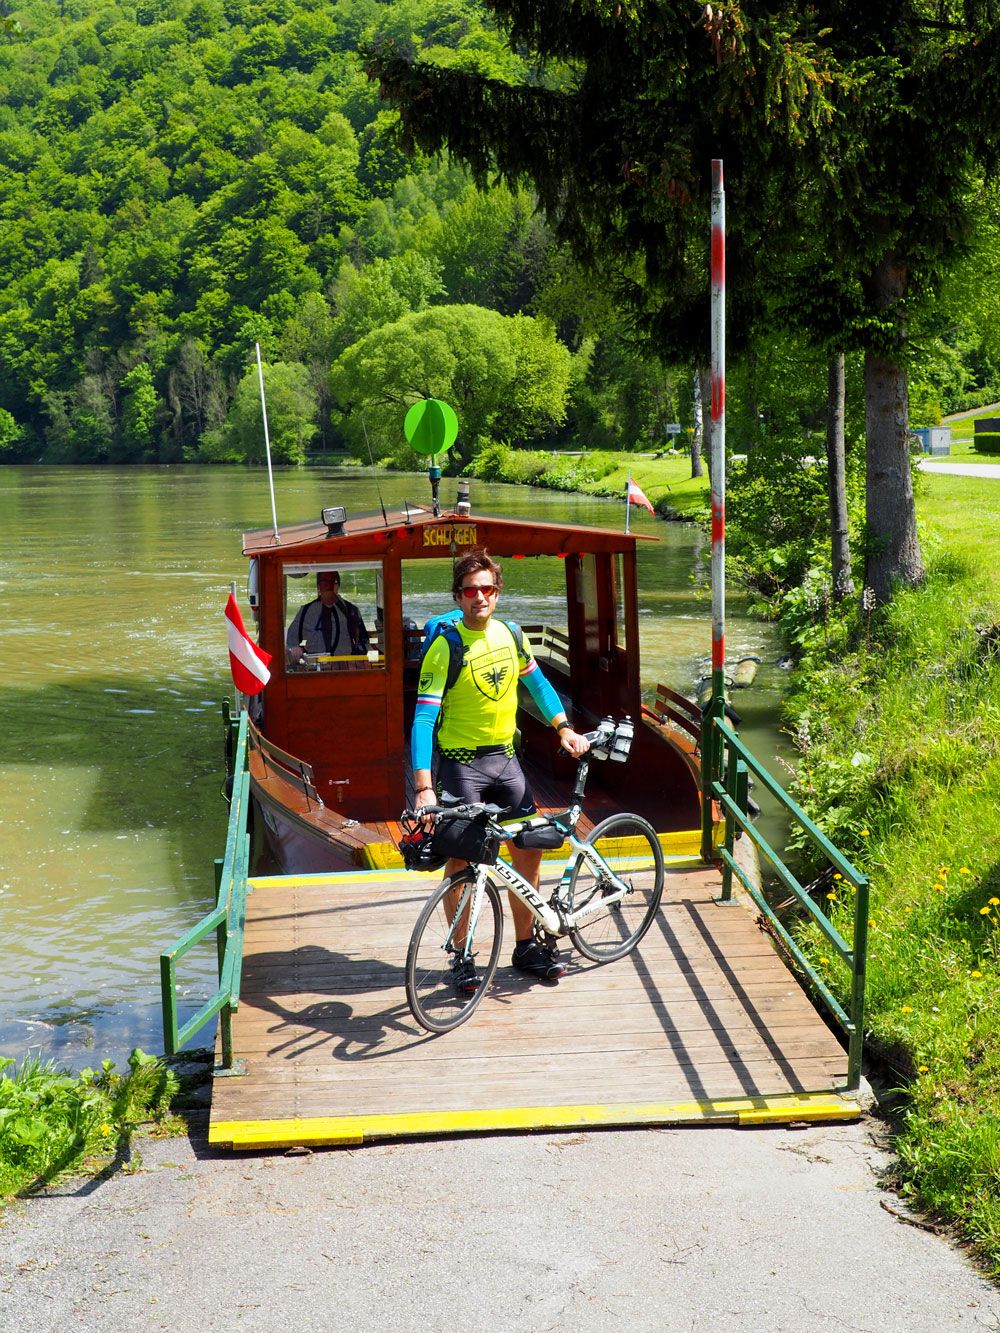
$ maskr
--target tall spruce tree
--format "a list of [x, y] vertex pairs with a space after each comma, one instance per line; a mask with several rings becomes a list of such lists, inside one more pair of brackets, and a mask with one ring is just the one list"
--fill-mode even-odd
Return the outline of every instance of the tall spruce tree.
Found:
[[[737, 0], [698, 7], [676, 0], [485, 0], [513, 48], [537, 60], [537, 80], [516, 85], [410, 61], [386, 46], [371, 53], [370, 72], [400, 111], [404, 141], [429, 153], [447, 148], [481, 180], [531, 181], [553, 226], [579, 260], [615, 279], [665, 355], [703, 356], [707, 338], [706, 212], [710, 157], [725, 159], [729, 208], [731, 333], [737, 346], [751, 320], [762, 316], [761, 294], [787, 273], [790, 253], [800, 261], [791, 277], [799, 325], [833, 350], [859, 346], [865, 353], [868, 539], [865, 582], [885, 601], [897, 581], [913, 585], [924, 575], [915, 522], [907, 434], [907, 323], [914, 303], [932, 291], [964, 241], [978, 179], [997, 170], [1000, 120], [986, 113], [1000, 66], [1000, 7], [995, 0], [887, 0], [877, 7], [861, 0]], [[808, 233], [799, 225], [803, 187], [813, 195]]]

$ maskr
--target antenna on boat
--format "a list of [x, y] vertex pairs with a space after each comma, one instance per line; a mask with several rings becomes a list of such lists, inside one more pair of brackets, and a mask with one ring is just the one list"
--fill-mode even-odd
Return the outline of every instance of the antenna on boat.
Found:
[[[374, 471], [375, 466], [367, 430], [364, 413], [362, 411], [361, 419], [367, 448], [369, 455], [371, 465]], [[380, 504], [384, 525], [388, 526], [387, 516], [385, 506], [381, 494], [379, 483], [376, 475], [375, 479], [377, 492]]]
[[269, 437], [268, 421], [267, 416], [260, 346], [258, 341], [255, 345], [262, 409], [262, 415], [271, 503], [274, 534], [276, 542], [279, 536], [276, 513], [275, 496]]

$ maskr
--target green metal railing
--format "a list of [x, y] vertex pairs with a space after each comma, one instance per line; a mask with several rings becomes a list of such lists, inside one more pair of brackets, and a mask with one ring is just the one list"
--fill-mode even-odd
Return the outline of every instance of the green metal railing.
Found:
[[[233, 784], [225, 857], [216, 863], [217, 906], [160, 957], [164, 1047], [167, 1055], [174, 1055], [204, 1026], [219, 1014], [223, 1070], [233, 1070], [232, 1015], [239, 1006], [250, 847], [248, 824], [250, 795], [247, 765], [247, 712], [228, 722], [234, 739], [232, 776]], [[218, 968], [218, 990], [183, 1027], [178, 1028], [176, 981], [176, 963], [214, 930], [216, 937]]]
[[[732, 879], [735, 874], [826, 1006], [848, 1037], [848, 1091], [860, 1086], [862, 1058], [869, 900], [869, 880], [851, 864], [757, 760], [724, 721], [712, 711], [704, 720], [702, 744], [705, 806], [710, 824], [712, 800], [718, 802], [726, 816], [725, 844], [717, 850], [723, 864], [723, 901], [732, 898]], [[748, 812], [749, 777], [751, 773], [800, 825], [846, 884], [855, 886], [852, 940], [847, 942], [775, 850], [751, 822]], [[832, 949], [851, 971], [850, 1000], [847, 1009], [837, 999], [762, 894], [736, 862], [733, 850], [739, 829], [768, 860], [798, 903], [812, 917]]]

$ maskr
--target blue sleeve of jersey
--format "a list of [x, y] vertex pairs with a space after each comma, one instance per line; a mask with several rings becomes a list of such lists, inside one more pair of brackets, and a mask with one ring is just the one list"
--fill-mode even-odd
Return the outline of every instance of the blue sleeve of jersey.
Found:
[[436, 725], [440, 716], [450, 658], [450, 648], [444, 635], [439, 635], [427, 649], [420, 667], [416, 706], [411, 735], [411, 759], [413, 768], [429, 770], [431, 766]]
[[411, 759], [413, 769], [431, 770], [432, 761], [435, 725], [440, 714], [440, 703], [435, 704], [419, 700], [416, 706], [411, 734]]
[[530, 669], [522, 674], [521, 678], [543, 716], [549, 721], [558, 715], [566, 712], [554, 688], [544, 675], [540, 667], [535, 664], [534, 669]]

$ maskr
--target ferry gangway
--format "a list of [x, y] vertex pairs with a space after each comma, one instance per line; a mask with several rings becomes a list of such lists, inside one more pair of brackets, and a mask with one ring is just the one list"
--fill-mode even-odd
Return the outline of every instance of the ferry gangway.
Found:
[[[217, 863], [214, 909], [161, 956], [164, 1047], [173, 1056], [218, 1016], [216, 1076], [209, 1140], [235, 1148], [347, 1143], [417, 1134], [610, 1124], [761, 1123], [853, 1118], [859, 1114], [868, 882], [822, 834], [723, 721], [705, 721], [706, 795], [725, 816], [725, 832], [702, 858], [696, 832], [689, 850], [671, 849], [662, 917], [632, 958], [608, 967], [581, 966], [558, 988], [507, 986], [458, 1032], [429, 1040], [407, 1013], [401, 977], [406, 940], [420, 905], [437, 877], [372, 870], [325, 875], [252, 877], [250, 868], [247, 714], [229, 720], [234, 775], [225, 856]], [[854, 888], [854, 940], [849, 946], [747, 814], [749, 773], [765, 786]], [[744, 838], [766, 858], [851, 971], [850, 1000], [843, 1005], [765, 898], [739, 853]], [[215, 934], [218, 988], [180, 1025], [176, 969], [186, 954]], [[847, 1053], [809, 999], [806, 988], [830, 1010], [848, 1037]], [[734, 894], [734, 875], [768, 923], [768, 931]], [[447, 1089], [462, 1088], [466, 1101], [451, 1105]]]

